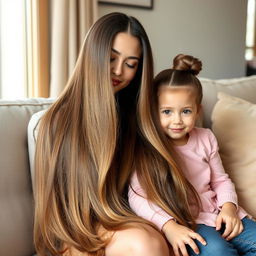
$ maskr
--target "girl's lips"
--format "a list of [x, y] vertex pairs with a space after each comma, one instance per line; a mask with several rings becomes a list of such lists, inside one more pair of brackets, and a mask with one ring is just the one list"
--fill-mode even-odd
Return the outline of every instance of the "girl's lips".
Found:
[[122, 82], [120, 80], [116, 79], [112, 79], [112, 82], [113, 86], [117, 86]]
[[184, 128], [171, 128], [172, 131], [177, 133], [182, 132]]

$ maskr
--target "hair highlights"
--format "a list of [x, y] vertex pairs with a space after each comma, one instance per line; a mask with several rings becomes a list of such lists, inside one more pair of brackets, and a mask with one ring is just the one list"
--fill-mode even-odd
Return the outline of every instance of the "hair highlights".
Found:
[[[111, 13], [100, 18], [92, 27], [86, 37], [74, 71], [63, 93], [41, 119], [37, 142], [35, 161], [35, 210], [34, 239], [38, 255], [59, 255], [65, 248], [74, 247], [81, 251], [86, 251], [90, 254], [99, 255], [104, 255], [104, 248], [109, 240], [98, 234], [100, 227], [113, 230], [127, 227], [133, 222], [142, 222], [143, 220], [135, 216], [129, 209], [122, 197], [133, 163], [134, 148], [136, 136], [136, 116], [134, 116], [141, 79], [143, 87], [152, 81], [152, 55], [150, 45], [146, 34], [142, 26], [135, 18], [119, 13]], [[128, 87], [114, 95], [110, 77], [110, 52], [113, 40], [118, 32], [128, 32], [138, 38], [141, 42], [143, 55], [136, 76]]]

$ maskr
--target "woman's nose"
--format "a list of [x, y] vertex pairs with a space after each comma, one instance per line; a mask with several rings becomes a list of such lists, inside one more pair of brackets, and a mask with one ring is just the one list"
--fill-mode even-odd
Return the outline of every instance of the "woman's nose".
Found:
[[117, 76], [120, 76], [122, 73], [122, 65], [121, 61], [117, 61], [119, 62], [114, 63], [112, 69], [113, 74]]

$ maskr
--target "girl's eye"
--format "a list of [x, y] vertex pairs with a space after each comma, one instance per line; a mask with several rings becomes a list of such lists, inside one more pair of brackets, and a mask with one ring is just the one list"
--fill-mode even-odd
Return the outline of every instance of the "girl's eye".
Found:
[[116, 59], [113, 57], [112, 57], [110, 58], [110, 62], [112, 62]]
[[169, 110], [163, 110], [162, 113], [166, 115], [168, 115], [172, 112]]
[[184, 112], [182, 113], [187, 114], [191, 114], [193, 112], [189, 109], [186, 109], [182, 111]]

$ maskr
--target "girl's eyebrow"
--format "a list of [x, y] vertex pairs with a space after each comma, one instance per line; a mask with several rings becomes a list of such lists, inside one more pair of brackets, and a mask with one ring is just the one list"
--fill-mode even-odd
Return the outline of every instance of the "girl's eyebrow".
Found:
[[160, 109], [172, 109], [172, 107], [166, 106], [161, 106]]
[[[158, 107], [161, 109], [171, 109], [174, 107], [166, 105], [165, 107], [165, 105], [163, 106]], [[186, 107], [182, 107], [182, 109], [185, 109], [189, 108], [189, 109], [194, 107], [192, 106], [184, 106]]]
[[[111, 48], [111, 51], [119, 55], [121, 55], [121, 53], [115, 49], [113, 48]], [[126, 58], [129, 59], [133, 59], [140, 60], [140, 58], [135, 56], [130, 56]]]

